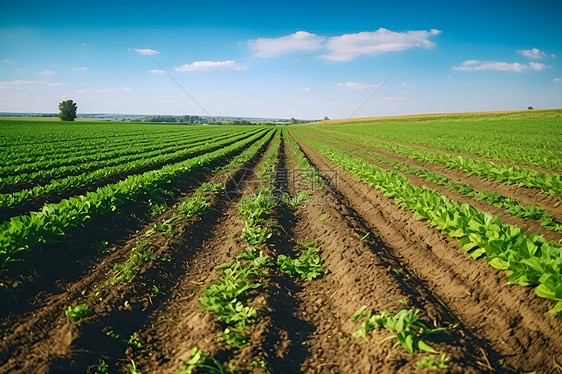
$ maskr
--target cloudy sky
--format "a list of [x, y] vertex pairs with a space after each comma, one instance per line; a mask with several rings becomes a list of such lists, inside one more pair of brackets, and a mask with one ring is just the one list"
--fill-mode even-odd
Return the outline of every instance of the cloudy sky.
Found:
[[267, 117], [334, 118], [417, 113], [491, 110], [562, 107], [562, 1], [545, 1], [331, 1], [233, 1], [211, 0], [185, 1], [49, 1], [1, 0], [0, 5], [0, 112], [56, 112], [59, 101], [70, 98], [78, 103], [80, 113], [191, 114]]

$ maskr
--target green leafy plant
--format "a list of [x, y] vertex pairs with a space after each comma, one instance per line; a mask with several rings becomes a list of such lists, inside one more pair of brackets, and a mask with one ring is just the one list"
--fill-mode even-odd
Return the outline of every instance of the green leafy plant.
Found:
[[305, 191], [300, 191], [296, 196], [292, 197], [291, 198], [288, 194], [284, 194], [282, 198], [283, 203], [289, 206], [294, 207], [299, 206], [304, 204], [310, 199], [310, 195]]
[[150, 211], [151, 216], [157, 216], [161, 214], [165, 211], [167, 207], [166, 203], [155, 203], [151, 201], [149, 201]]
[[320, 221], [323, 223], [330, 218], [330, 215], [325, 213], [320, 216]]
[[190, 357], [188, 361], [185, 361], [179, 358], [179, 364], [185, 367], [177, 374], [190, 374], [194, 373], [196, 369], [200, 368], [211, 374], [224, 374], [224, 371], [220, 362], [214, 358], [207, 356], [204, 352], [200, 350], [195, 346], [190, 352]]
[[131, 359], [129, 364], [127, 366], [129, 373], [130, 374], [142, 374], [142, 373], [139, 368], [138, 368], [136, 363]]
[[267, 366], [267, 362], [264, 360], [258, 360], [260, 361], [253, 360], [251, 363], [252, 367], [256, 368], [260, 368], [265, 370], [268, 371], [269, 371], [268, 367]]
[[395, 334], [386, 338], [385, 340], [395, 338], [397, 339], [395, 346], [399, 344], [403, 346], [406, 351], [411, 354], [415, 353], [421, 350], [437, 354], [436, 350], [423, 340], [426, 336], [442, 332], [448, 329], [447, 327], [430, 329], [419, 321], [418, 310], [408, 310], [404, 309], [395, 314], [384, 310], [378, 314], [374, 314], [370, 311], [365, 314], [366, 306], [364, 306], [353, 314], [352, 321], [357, 322], [364, 319], [361, 329], [355, 332], [353, 336], [363, 338], [367, 340], [367, 335], [372, 332], [375, 328], [385, 328], [395, 332]]
[[201, 214], [210, 208], [210, 203], [207, 202], [204, 197], [197, 196], [186, 199], [183, 203], [179, 205], [177, 209], [181, 218], [187, 218], [193, 215], [197, 214]]
[[84, 303], [80, 303], [75, 306], [68, 306], [65, 310], [65, 314], [69, 321], [77, 321], [92, 314], [93, 310], [94, 309], [87, 307]]
[[294, 259], [288, 256], [283, 255], [279, 255], [276, 262], [280, 269], [282, 271], [290, 275], [298, 276], [304, 279], [311, 280], [322, 277], [326, 269], [323, 263], [323, 261], [319, 253], [313, 243], [304, 241], [297, 244], [299, 245], [300, 251], [298, 258]]
[[246, 346], [248, 343], [248, 338], [247, 338], [239, 332], [237, 331], [226, 328], [223, 332], [222, 336], [227, 344], [235, 346], [240, 348]]
[[120, 335], [112, 330], [111, 330], [107, 332], [106, 331], [106, 335], [114, 339], [119, 339]]
[[107, 374], [109, 373], [108, 369], [109, 369], [108, 365], [106, 364], [104, 360], [100, 360], [100, 361], [96, 367], [95, 370], [95, 374]]
[[440, 358], [436, 358], [432, 356], [426, 356], [415, 363], [419, 367], [423, 367], [433, 369], [448, 368], [450, 359], [450, 356], [444, 353], [443, 353]]
[[147, 250], [148, 251], [133, 250], [129, 258], [125, 263], [121, 264], [115, 264], [113, 269], [114, 275], [110, 281], [106, 282], [105, 286], [110, 285], [114, 285], [125, 282], [129, 282], [133, 280], [137, 272], [141, 262], [147, 262], [152, 261], [156, 259], [156, 255], [152, 252]]
[[143, 347], [144, 343], [144, 342], [137, 332], [136, 332], [132, 334], [127, 341], [127, 345], [128, 345], [136, 349], [140, 349]]

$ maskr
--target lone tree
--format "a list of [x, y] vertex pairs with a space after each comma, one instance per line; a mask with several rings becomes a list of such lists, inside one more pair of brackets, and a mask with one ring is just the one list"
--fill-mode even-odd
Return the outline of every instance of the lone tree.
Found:
[[77, 108], [77, 104], [72, 101], [74, 100], [65, 100], [67, 101], [62, 101], [59, 105], [59, 118], [63, 121], [74, 121], [74, 120], [77, 116], [76, 117]]

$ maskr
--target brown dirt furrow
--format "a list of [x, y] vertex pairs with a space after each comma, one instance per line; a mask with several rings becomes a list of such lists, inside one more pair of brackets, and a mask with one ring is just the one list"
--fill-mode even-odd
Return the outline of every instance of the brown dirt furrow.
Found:
[[[142, 333], [146, 337], [149, 344], [146, 351], [140, 353], [135, 358], [147, 372], [175, 373], [179, 370], [178, 360], [187, 360], [190, 356], [189, 352], [193, 347], [197, 347], [220, 362], [234, 365], [244, 372], [266, 372], [254, 366], [263, 361], [269, 367], [277, 368], [281, 366], [292, 371], [297, 370], [306, 354], [306, 348], [299, 344], [310, 329], [308, 324], [294, 317], [290, 311], [296, 308], [295, 300], [291, 295], [299, 290], [299, 286], [285, 277], [280, 277], [275, 270], [271, 269], [271, 276], [259, 280], [260, 288], [252, 291], [254, 300], [249, 304], [257, 310], [259, 314], [258, 322], [249, 328], [250, 334], [248, 346], [238, 349], [234, 349], [223, 342], [220, 335], [226, 326], [209, 313], [203, 313], [199, 299], [204, 293], [204, 289], [220, 277], [220, 272], [213, 270], [216, 266], [233, 260], [231, 255], [241, 253], [247, 245], [240, 237], [244, 224], [237, 210], [236, 201], [231, 201], [207, 240], [197, 250], [197, 261], [202, 265], [188, 268], [175, 292], [178, 295], [192, 295], [188, 298], [174, 297], [160, 310], [152, 316]], [[290, 229], [283, 212], [277, 212], [271, 218], [278, 222], [283, 221], [283, 230], [278, 230], [269, 245], [260, 247], [267, 255], [273, 255], [278, 251], [288, 252], [288, 237], [280, 238]], [[245, 186], [246, 190], [245, 195], [256, 187], [255, 183], [250, 183]]]
[[[363, 304], [375, 311], [386, 309], [396, 311], [404, 307], [397, 300], [408, 300], [411, 305], [421, 309], [421, 318], [430, 325], [436, 324], [448, 326], [459, 321], [437, 298], [436, 299], [416, 277], [411, 275], [396, 258], [381, 256], [383, 243], [373, 238], [361, 239], [369, 230], [359, 216], [338, 192], [327, 187], [311, 193], [311, 200], [306, 205], [298, 207], [294, 212], [295, 229], [292, 233], [296, 241], [305, 240], [314, 242], [321, 251], [328, 270], [323, 278], [309, 282], [301, 281], [302, 291], [296, 295], [301, 302], [297, 317], [309, 321], [315, 328], [306, 342], [310, 355], [301, 367], [301, 372], [335, 372], [388, 373], [417, 371], [415, 363], [425, 354], [409, 355], [401, 348], [393, 348], [391, 341], [380, 345], [376, 343], [392, 334], [387, 331], [376, 331], [369, 342], [351, 336], [360, 326], [349, 321], [351, 316]], [[486, 365], [480, 351], [476, 352], [469, 347], [484, 346], [494, 361], [499, 357], [484, 341], [478, 340], [461, 325], [457, 330], [441, 335], [432, 343], [439, 351], [451, 354], [453, 363], [449, 368], [449, 372], [481, 372]], [[307, 183], [301, 180], [290, 179], [289, 187], [290, 195], [295, 196]], [[294, 166], [295, 162], [288, 161], [289, 165]], [[396, 274], [393, 269], [402, 271]]]
[[[450, 198], [461, 203], [466, 203], [482, 211], [488, 212], [501, 218], [502, 222], [511, 225], [521, 227], [525, 230], [527, 234], [538, 233], [548, 240], [552, 240], [557, 242], [562, 239], [562, 234], [545, 228], [536, 220], [528, 220], [516, 217], [510, 214], [505, 213], [503, 209], [495, 207], [483, 201], [471, 198], [424, 179], [411, 174], [405, 173], [395, 169], [388, 165], [376, 161], [357, 152], [350, 150], [354, 156], [388, 171], [394, 171], [403, 175], [412, 183], [420, 187], [425, 186], [434, 190]], [[350, 151], [339, 145], [333, 142], [330, 142], [331, 145], [341, 150], [348, 152]]]
[[[372, 146], [368, 146], [335, 138], [338, 140], [358, 148], [369, 152], [378, 153], [384, 156], [410, 165], [416, 167], [422, 167], [432, 172], [444, 175], [456, 182], [469, 183], [473, 185], [476, 191], [486, 190], [490, 191], [494, 191], [506, 196], [516, 198], [521, 204], [528, 205], [539, 205], [554, 216], [558, 222], [562, 222], [562, 198], [558, 196], [544, 194], [540, 190], [536, 189], [511, 185], [474, 175], [468, 177], [467, 173], [459, 169], [450, 169], [434, 164], [428, 163], [424, 163]], [[318, 137], [317, 133], [309, 135]]]
[[[348, 203], [364, 220], [368, 228], [387, 245], [380, 248], [381, 254], [396, 259], [445, 305], [474, 336], [483, 341], [488, 341], [492, 349], [500, 354], [504, 361], [492, 362], [496, 370], [551, 372], [555, 370], [555, 361], [562, 348], [561, 324], [546, 313], [552, 305], [550, 301], [537, 297], [530, 288], [507, 284], [506, 276], [492, 268], [484, 260], [474, 261], [457, 248], [455, 240], [442, 236], [438, 230], [429, 228], [425, 222], [415, 220], [410, 212], [398, 208], [392, 200], [364, 184], [356, 181], [349, 173], [335, 166], [297, 138], [303, 150], [315, 166], [320, 169], [336, 169], [338, 174], [336, 187]], [[371, 283], [379, 279], [371, 276]]]

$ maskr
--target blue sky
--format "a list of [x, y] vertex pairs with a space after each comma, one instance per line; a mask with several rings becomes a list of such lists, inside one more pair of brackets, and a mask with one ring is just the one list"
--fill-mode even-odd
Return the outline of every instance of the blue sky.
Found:
[[[0, 112], [56, 112], [59, 101], [70, 98], [78, 103], [79, 113], [192, 114], [295, 118], [348, 118], [372, 95], [371, 99], [356, 113], [355, 117], [399, 114], [516, 109], [562, 107], [562, 1], [556, 1], [291, 1], [96, 1], [0, 1]], [[199, 103], [194, 102], [161, 67], [182, 85]]]

